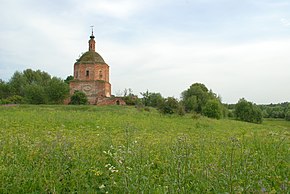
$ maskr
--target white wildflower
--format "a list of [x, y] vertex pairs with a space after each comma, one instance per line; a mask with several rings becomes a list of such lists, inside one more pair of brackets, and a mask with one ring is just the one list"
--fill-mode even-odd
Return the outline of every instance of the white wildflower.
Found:
[[103, 183], [100, 187], [99, 185], [99, 189], [101, 189], [105, 188], [105, 185]]

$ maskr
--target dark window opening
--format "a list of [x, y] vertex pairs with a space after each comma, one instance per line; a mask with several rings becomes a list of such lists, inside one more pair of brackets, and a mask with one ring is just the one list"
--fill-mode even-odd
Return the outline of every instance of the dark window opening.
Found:
[[99, 79], [102, 79], [103, 75], [102, 76], [102, 71], [99, 71]]
[[86, 71], [86, 75], [88, 78], [89, 74], [89, 70]]
[[120, 101], [118, 99], [116, 102], [116, 105], [120, 105]]

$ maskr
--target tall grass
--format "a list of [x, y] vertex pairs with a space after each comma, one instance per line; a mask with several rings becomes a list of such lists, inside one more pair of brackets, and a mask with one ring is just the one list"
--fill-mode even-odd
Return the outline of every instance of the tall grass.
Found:
[[264, 125], [259, 125], [227, 120], [215, 120], [204, 118], [193, 119], [190, 115], [184, 117], [174, 116], [164, 116], [153, 110], [149, 112], [141, 112], [129, 107], [57, 106], [22, 106], [18, 107], [0, 107], [0, 193], [289, 193], [289, 133], [290, 125], [286, 122], [275, 125], [275, 121], [269, 121]]

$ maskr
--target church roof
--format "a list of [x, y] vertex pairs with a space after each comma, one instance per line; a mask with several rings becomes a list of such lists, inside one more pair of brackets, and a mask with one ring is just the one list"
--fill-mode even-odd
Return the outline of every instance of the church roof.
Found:
[[79, 59], [78, 58], [76, 63], [80, 64], [84, 64], [99, 63], [105, 63], [104, 59], [101, 56], [101, 55], [96, 52], [91, 50], [92, 51], [88, 51], [83, 54]]

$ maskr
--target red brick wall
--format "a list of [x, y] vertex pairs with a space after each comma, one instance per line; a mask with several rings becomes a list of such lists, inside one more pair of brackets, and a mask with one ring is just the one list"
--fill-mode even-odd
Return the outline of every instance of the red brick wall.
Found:
[[111, 95], [111, 87], [110, 83], [102, 81], [96, 80], [98, 81], [92, 81], [88, 80], [86, 81], [74, 80], [70, 82], [70, 94], [73, 95], [74, 91], [77, 90], [84, 92], [87, 96], [90, 105], [91, 104], [96, 104], [98, 98], [110, 97]]
[[[74, 79], [83, 80], [102, 80], [108, 82], [109, 82], [109, 66], [106, 64], [75, 64], [74, 67]], [[89, 71], [89, 76], [87, 76], [87, 71]]]

